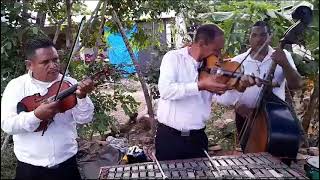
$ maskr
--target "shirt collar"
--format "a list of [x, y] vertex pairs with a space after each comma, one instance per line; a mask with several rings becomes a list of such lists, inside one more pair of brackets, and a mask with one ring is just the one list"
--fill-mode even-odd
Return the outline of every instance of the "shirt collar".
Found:
[[51, 84], [52, 84], [57, 81], [58, 81], [62, 78], [62, 74], [59, 74], [57, 79], [51, 82], [45, 82], [35, 79], [32, 75], [32, 71], [30, 70], [28, 70], [28, 77], [30, 78], [31, 82], [38, 83], [36, 84], [41, 84], [51, 86]]
[[201, 62], [199, 62], [195, 59], [189, 54], [188, 49], [190, 48], [188, 45], [186, 48], [185, 46], [182, 50], [183, 55], [187, 57], [187, 59], [191, 60], [191, 61], [195, 68], [199, 68], [201, 64]]

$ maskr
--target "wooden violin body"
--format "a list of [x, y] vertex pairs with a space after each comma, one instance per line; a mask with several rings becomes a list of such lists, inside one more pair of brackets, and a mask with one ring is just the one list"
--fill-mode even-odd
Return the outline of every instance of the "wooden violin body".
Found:
[[204, 62], [204, 67], [200, 73], [199, 78], [200, 80], [207, 77], [207, 76], [218, 75], [216, 79], [216, 82], [228, 85], [229, 89], [234, 89], [237, 84], [238, 80], [238, 79], [242, 74], [241, 70], [243, 69], [239, 68], [240, 63], [233, 61], [224, 61], [213, 55], [210, 55]]
[[[47, 101], [58, 101], [58, 109], [60, 113], [62, 113], [74, 107], [77, 103], [77, 98], [75, 92], [77, 90], [78, 84], [76, 84], [72, 85], [70, 82], [66, 81], [57, 81], [50, 86], [46, 94], [42, 96], [38, 93], [24, 98], [17, 104], [17, 112], [18, 114], [23, 111], [28, 112], [34, 111], [35, 109], [43, 103]], [[105, 75], [103, 76], [108, 76], [111, 71], [108, 67], [107, 67], [102, 70], [89, 77], [89, 79], [94, 80], [92, 81], [97, 80], [100, 76]], [[48, 122], [52, 122], [53, 121], [44, 120], [46, 121], [41, 121], [40, 126], [34, 131], [36, 132], [45, 130], [47, 128]], [[57, 95], [57, 93], [59, 89], [59, 93]], [[61, 82], [61, 87], [60, 85]]]
[[[241, 77], [241, 76], [245, 75], [243, 73], [243, 69], [240, 63], [239, 63], [235, 61], [226, 60], [222, 60], [213, 55], [210, 56], [204, 60], [204, 63], [199, 76], [199, 80], [206, 78], [208, 77], [206, 76], [215, 76], [215, 82], [227, 85], [228, 89], [235, 89], [239, 91], [245, 91], [239, 85], [239, 81]], [[279, 87], [279, 84], [256, 77], [252, 75], [249, 75], [253, 78], [257, 78], [263, 84], [269, 85], [273, 87]]]
[[[54, 98], [59, 87], [59, 81], [57, 81], [50, 86], [46, 94], [42, 96], [38, 93], [24, 98], [18, 103], [17, 108], [17, 112], [18, 114], [23, 111], [26, 112], [30, 112], [35, 110], [42, 103], [46, 101]], [[77, 99], [75, 94], [73, 93], [75, 92], [77, 88], [77, 84], [72, 86], [68, 81], [63, 81], [61, 87], [61, 91], [58, 95], [56, 100], [58, 100], [58, 104], [59, 112], [62, 113], [74, 107], [77, 103]], [[40, 125], [35, 131], [35, 132], [42, 131], [46, 126], [47, 128], [48, 121], [41, 121]]]

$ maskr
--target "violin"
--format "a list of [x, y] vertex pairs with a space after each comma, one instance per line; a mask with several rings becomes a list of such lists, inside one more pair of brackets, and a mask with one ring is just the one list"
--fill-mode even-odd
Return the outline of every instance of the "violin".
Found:
[[[59, 88], [60, 81], [58, 81], [54, 83], [49, 87], [48, 86], [47, 93], [41, 97], [40, 93], [35, 94], [24, 98], [17, 104], [17, 113], [23, 112], [29, 112], [33, 111], [44, 102], [57, 101], [58, 101], [58, 107], [59, 113], [63, 113], [68, 110], [73, 108], [77, 103], [77, 100], [75, 92], [77, 89], [78, 83], [73, 85], [69, 82], [65, 80], [63, 80], [60, 88], [61, 92], [60, 91], [56, 97], [56, 93]], [[107, 76], [109, 72], [106, 68], [90, 77], [90, 79], [95, 80], [101, 76], [102, 75], [103, 75]], [[40, 125], [39, 126], [34, 132], [42, 131], [45, 130], [49, 123], [53, 122], [51, 121], [41, 121]]]
[[[242, 91], [242, 90], [239, 85], [239, 79], [244, 75], [244, 71], [243, 68], [240, 63], [236, 62], [237, 61], [224, 60], [214, 55], [211, 55], [205, 59], [203, 66], [201, 69], [199, 77], [200, 80], [210, 75], [217, 75], [216, 78], [216, 82], [220, 83], [225, 84], [227, 85], [228, 89], [238, 89], [236, 90]], [[263, 79], [260, 78], [252, 75], [249, 75], [250, 77], [259, 79], [262, 85], [263, 84], [274, 87], [279, 87], [281, 86], [277, 83]]]

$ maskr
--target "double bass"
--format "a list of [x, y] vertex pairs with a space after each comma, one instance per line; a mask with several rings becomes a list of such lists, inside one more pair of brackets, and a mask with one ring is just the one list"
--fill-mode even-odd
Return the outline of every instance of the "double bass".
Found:
[[[246, 120], [245, 124], [242, 129], [239, 136], [241, 147], [244, 153], [267, 152], [279, 158], [284, 162], [290, 164], [291, 160], [297, 159], [296, 158], [299, 147], [300, 133], [300, 128], [299, 121], [294, 112], [291, 106], [277, 96], [272, 91], [272, 87], [264, 85], [263, 84], [256, 104], [256, 108]], [[286, 44], [297, 44], [299, 35], [301, 35], [305, 28], [311, 23], [312, 17], [312, 12], [310, 8], [306, 6], [300, 6], [292, 14], [293, 19], [298, 19], [298, 21], [289, 28], [285, 33], [283, 37], [280, 41], [279, 47], [283, 50]], [[272, 63], [265, 79], [271, 81], [277, 65], [272, 60]]]

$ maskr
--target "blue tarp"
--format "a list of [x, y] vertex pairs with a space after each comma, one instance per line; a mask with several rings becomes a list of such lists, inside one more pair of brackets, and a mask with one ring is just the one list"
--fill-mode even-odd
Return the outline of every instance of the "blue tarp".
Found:
[[[110, 33], [110, 27], [106, 27], [104, 28], [105, 32], [109, 33], [106, 39], [110, 47], [108, 47], [107, 53], [111, 64], [113, 64], [118, 66], [123, 70], [129, 73], [135, 73], [136, 71], [134, 66], [133, 66], [131, 58], [127, 49], [124, 41], [120, 33]], [[135, 25], [131, 30], [127, 31], [126, 32], [126, 36], [129, 38], [135, 33], [137, 32], [137, 26]], [[135, 56], [138, 60], [138, 51], [134, 51]]]

